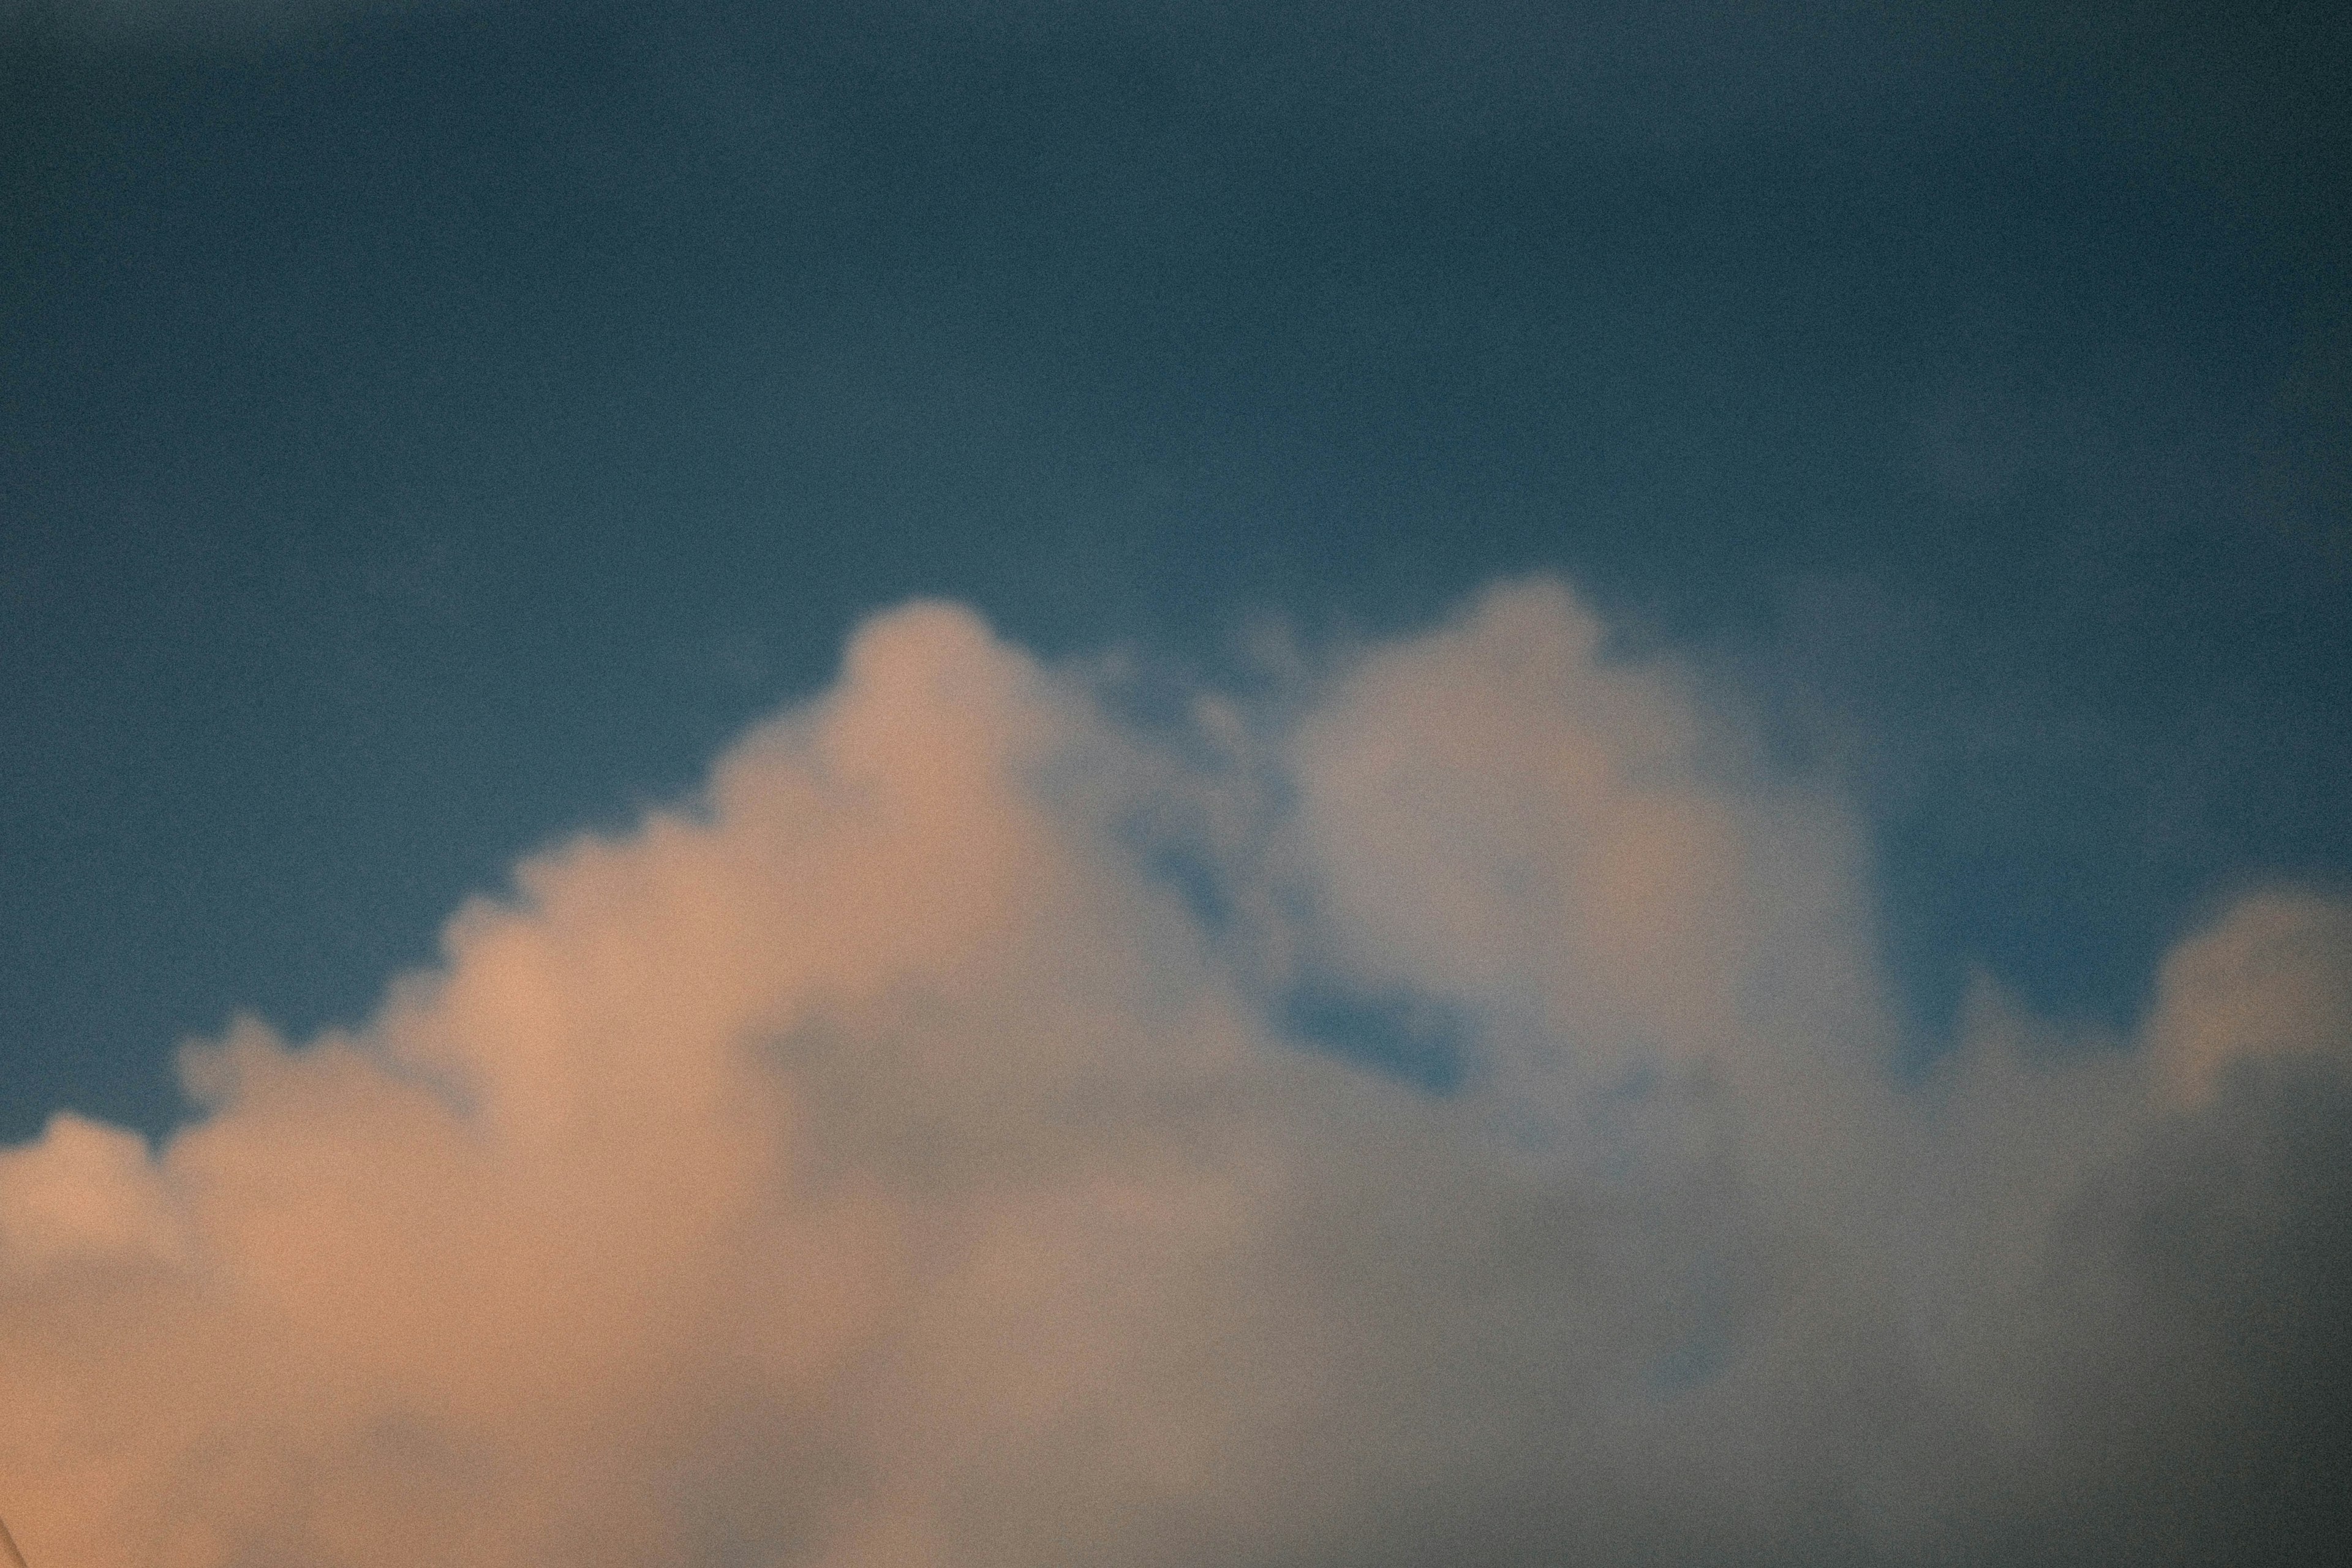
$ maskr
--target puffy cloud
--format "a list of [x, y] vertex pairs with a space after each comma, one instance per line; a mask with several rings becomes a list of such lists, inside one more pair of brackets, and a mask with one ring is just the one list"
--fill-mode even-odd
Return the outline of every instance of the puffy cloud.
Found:
[[294, 1046], [249, 1020], [184, 1058], [200, 1115], [161, 1146], [68, 1116], [0, 1165], [0, 1505], [39, 1568], [373, 1563], [783, 1565], [1296, 1564], [1651, 1561], [2201, 1560], [2294, 1550], [2344, 1520], [2316, 1484], [2346, 1453], [2327, 1315], [2343, 1308], [2347, 913], [2306, 895], [2250, 899], [2177, 951], [2139, 1040], [2074, 1040], [1984, 990], [1963, 1047], [1924, 1085], [1905, 1081], [1874, 957], [1863, 836], [1829, 791], [1775, 775], [1672, 667], [1622, 660], [1565, 589], [1543, 582], [1498, 589], [1432, 634], [1289, 668], [1253, 699], [1194, 692], [1178, 719], [1138, 719], [1114, 664], [1044, 668], [952, 606], [915, 605], [859, 630], [835, 689], [746, 736], [692, 801], [526, 861], [509, 895], [458, 912], [437, 968], [399, 980], [365, 1026]]
[[0, 1249], [21, 1268], [33, 1268], [93, 1258], [131, 1257], [171, 1258], [179, 1249], [168, 1202], [141, 1137], [63, 1111], [52, 1118], [41, 1140], [28, 1147], [0, 1151]]
[[2213, 1098], [2221, 1078], [2242, 1063], [2281, 1059], [2341, 1058], [2352, 1046], [2344, 1027], [2352, 1016], [2352, 909], [2312, 896], [2273, 892], [2244, 899], [2209, 929], [2179, 945], [2168, 958], [2160, 973], [2157, 1005], [2148, 1027], [2150, 1053], [2171, 1097], [2182, 1104], [2200, 1105]]

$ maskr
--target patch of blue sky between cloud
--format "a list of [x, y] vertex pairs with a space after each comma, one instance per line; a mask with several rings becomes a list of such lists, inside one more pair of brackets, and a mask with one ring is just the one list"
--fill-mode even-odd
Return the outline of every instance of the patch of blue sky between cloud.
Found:
[[1371, 992], [1330, 982], [1308, 979], [1284, 997], [1280, 1015], [1288, 1031], [1310, 1047], [1444, 1097], [1460, 1089], [1470, 1068], [1469, 1024], [1457, 1010], [1436, 999], [1404, 992]]

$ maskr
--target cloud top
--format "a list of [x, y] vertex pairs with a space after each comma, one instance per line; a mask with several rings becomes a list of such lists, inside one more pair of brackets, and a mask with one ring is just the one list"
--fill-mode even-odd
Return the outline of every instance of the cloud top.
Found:
[[198, 1116], [161, 1146], [68, 1115], [0, 1161], [0, 1504], [42, 1567], [630, 1563], [954, 1568], [1079, 1564], [2220, 1559], [2230, 1542], [2287, 1557], [2343, 1524], [2343, 1506], [2294, 1489], [2345, 1452], [2335, 1407], [2280, 1392], [2337, 1374], [2320, 1315], [2343, 1301], [2340, 1223], [2352, 914], [2307, 894], [2250, 898], [2176, 950], [2138, 1038], [2074, 1041], [1986, 993], [1962, 1048], [1928, 1084], [1904, 1083], [1873, 946], [1863, 837], [1830, 791], [1771, 773], [1671, 666], [1608, 658], [1600, 625], [1557, 583], [1503, 586], [1430, 634], [1339, 656], [1246, 699], [1201, 689], [1172, 721], [1133, 718], [1115, 663], [1045, 667], [954, 605], [913, 605], [859, 629], [834, 689], [743, 737], [692, 801], [538, 856], [448, 924], [439, 965], [400, 980], [361, 1028], [295, 1044], [248, 1020], [184, 1058]]

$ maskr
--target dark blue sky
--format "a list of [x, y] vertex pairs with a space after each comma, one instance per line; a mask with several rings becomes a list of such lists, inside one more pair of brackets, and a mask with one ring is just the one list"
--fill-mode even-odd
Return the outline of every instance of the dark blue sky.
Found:
[[824, 680], [856, 617], [913, 594], [954, 595], [1049, 654], [1130, 638], [1213, 671], [1253, 616], [1279, 614], [1312, 636], [1418, 626], [1499, 574], [1563, 573], [1641, 642], [1680, 650], [1768, 719], [1780, 743], [1844, 774], [1880, 838], [1888, 942], [1931, 1033], [1976, 962], [2061, 1016], [2129, 1018], [2162, 946], [2231, 891], [2276, 877], [2336, 887], [2352, 871], [2352, 304], [2347, 26], [2338, 7], [1378, 5], [0, 5], [0, 1139], [25, 1138], [60, 1105], [153, 1130], [178, 1115], [171, 1047], [250, 1008], [297, 1032], [358, 1014], [520, 850], [682, 788], [744, 721]]

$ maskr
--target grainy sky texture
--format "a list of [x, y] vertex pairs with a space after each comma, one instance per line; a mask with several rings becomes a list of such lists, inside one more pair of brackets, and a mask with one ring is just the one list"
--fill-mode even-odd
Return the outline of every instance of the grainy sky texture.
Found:
[[2352, 1536], [2352, 718], [2351, 30], [2336, 7], [1057, 4], [541, 5], [520, 0], [0, 0], [0, 1510], [37, 1568], [593, 1568], [2332, 1563]]

